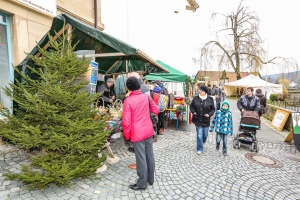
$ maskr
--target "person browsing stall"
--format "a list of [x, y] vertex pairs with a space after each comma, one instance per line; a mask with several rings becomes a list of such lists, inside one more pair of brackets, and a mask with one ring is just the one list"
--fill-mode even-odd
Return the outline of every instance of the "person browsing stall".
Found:
[[[140, 84], [140, 89], [142, 93], [148, 95], [150, 98], [150, 90], [147, 85], [143, 82], [140, 76], [137, 72], [132, 72], [128, 74], [128, 77], [132, 77], [132, 76], [138, 79], [138, 80]], [[129, 145], [128, 149], [130, 152], [134, 152], [134, 147], [132, 146], [130, 142], [128, 143]], [[127, 166], [131, 169], [136, 169], [136, 164], [130, 164]], [[126, 94], [126, 98], [130, 95], [130, 91]], [[157, 141], [157, 139], [155, 136], [154, 141]]]
[[192, 122], [194, 123], [196, 127], [197, 141], [196, 151], [199, 155], [203, 152], [204, 148], [204, 145], [202, 145], [206, 142], [208, 135], [208, 131], [210, 124], [210, 117], [214, 114], [215, 110], [215, 108], [214, 101], [212, 97], [207, 95], [209, 89], [205, 86], [200, 86], [199, 89], [199, 95], [194, 97], [190, 105], [190, 110], [193, 114], [192, 118]]
[[140, 84], [137, 78], [133, 77], [129, 77], [126, 82], [126, 86], [129, 91], [131, 91], [128, 98], [125, 99], [123, 107], [123, 114], [122, 119], [123, 131], [125, 140], [130, 140], [133, 145], [136, 159], [136, 167], [138, 178], [137, 182], [129, 186], [132, 190], [144, 190], [148, 187], [148, 182], [151, 186], [154, 182], [154, 177], [155, 163], [153, 149], [153, 139], [154, 131], [152, 123], [150, 116], [150, 111], [157, 115], [159, 112], [159, 108], [149, 96], [142, 93], [140, 89]]

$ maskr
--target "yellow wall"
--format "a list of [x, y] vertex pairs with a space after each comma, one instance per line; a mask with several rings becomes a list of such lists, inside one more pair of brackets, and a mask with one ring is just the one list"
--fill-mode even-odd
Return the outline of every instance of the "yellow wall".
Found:
[[[53, 17], [44, 13], [23, 5], [14, 0], [0, 0], [0, 12], [10, 15], [11, 27], [11, 36], [12, 46], [13, 64], [15, 65], [19, 64], [26, 56], [23, 52], [30, 52], [39, 40], [47, 33], [50, 28], [52, 21]], [[61, 13], [65, 13], [71, 16], [77, 18], [83, 22], [93, 26], [94, 22], [94, 0], [57, 0], [57, 15]], [[104, 26], [101, 21], [101, 0], [98, 0], [98, 29], [103, 30]]]

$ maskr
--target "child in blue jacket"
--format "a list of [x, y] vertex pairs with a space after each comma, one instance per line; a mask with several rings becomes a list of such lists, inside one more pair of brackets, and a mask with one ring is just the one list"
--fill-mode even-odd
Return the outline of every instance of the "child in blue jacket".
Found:
[[215, 128], [216, 136], [216, 149], [219, 150], [220, 148], [220, 144], [222, 138], [223, 141], [223, 155], [226, 156], [227, 154], [227, 138], [228, 134], [232, 135], [233, 131], [232, 115], [230, 111], [229, 112], [230, 105], [229, 101], [226, 100], [222, 102], [222, 103], [219, 110], [216, 113], [209, 130], [211, 133]]

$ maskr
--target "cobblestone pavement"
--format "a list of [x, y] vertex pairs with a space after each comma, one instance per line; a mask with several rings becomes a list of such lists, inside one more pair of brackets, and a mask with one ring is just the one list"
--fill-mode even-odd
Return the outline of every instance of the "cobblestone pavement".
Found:
[[245, 154], [250, 152], [248, 146], [243, 146], [239, 149], [232, 149], [232, 138], [229, 138], [228, 147], [228, 156], [224, 157], [220, 149], [218, 152], [215, 148], [215, 134], [210, 134], [202, 155], [197, 155], [195, 149], [196, 137], [195, 133], [187, 132], [173, 131], [169, 130], [162, 136], [160, 136], [158, 142], [154, 143], [155, 159], [156, 161], [155, 182], [153, 186], [149, 185], [147, 189], [143, 191], [132, 191], [128, 186], [136, 181], [137, 176], [136, 171], [128, 168], [127, 165], [131, 163], [135, 163], [135, 158], [133, 153], [128, 152], [121, 138], [112, 141], [111, 146], [116, 156], [120, 158], [120, 162], [108, 166], [107, 171], [95, 175], [93, 179], [77, 179], [72, 181], [72, 186], [67, 188], [62, 188], [52, 185], [43, 191], [36, 190], [32, 191], [27, 190], [22, 183], [15, 181], [7, 181], [2, 174], [10, 171], [17, 172], [20, 170], [20, 164], [27, 162], [27, 154], [14, 147], [8, 148], [2, 145], [0, 148], [1, 155], [0, 160], [0, 199], [35, 199], [39, 200], [46, 199], [146, 199], [238, 199], [274, 199], [276, 200], [289, 199], [293, 200], [300, 199], [300, 162], [292, 160], [288, 157], [300, 158], [296, 155], [297, 152], [294, 146], [282, 143], [271, 143], [259, 142], [260, 151], [259, 153], [273, 158], [279, 161], [283, 164], [283, 168], [271, 168], [262, 166], [250, 161], [245, 158]]

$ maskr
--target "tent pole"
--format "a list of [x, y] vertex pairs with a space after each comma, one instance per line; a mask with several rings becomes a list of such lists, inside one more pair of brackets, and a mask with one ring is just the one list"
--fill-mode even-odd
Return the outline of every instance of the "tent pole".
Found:
[[[63, 28], [58, 32], [57, 33], [53, 38], [53, 41], [55, 41], [59, 36], [63, 34], [65, 30], [67, 30], [70, 26], [71, 28], [73, 27], [69, 24], [65, 24]], [[49, 41], [43, 48], [45, 51], [50, 45]], [[36, 57], [39, 57], [41, 54], [39, 51], [36, 55]], [[69, 38], [68, 39], [69, 41]]]
[[126, 79], [128, 79], [128, 55], [126, 58]]

